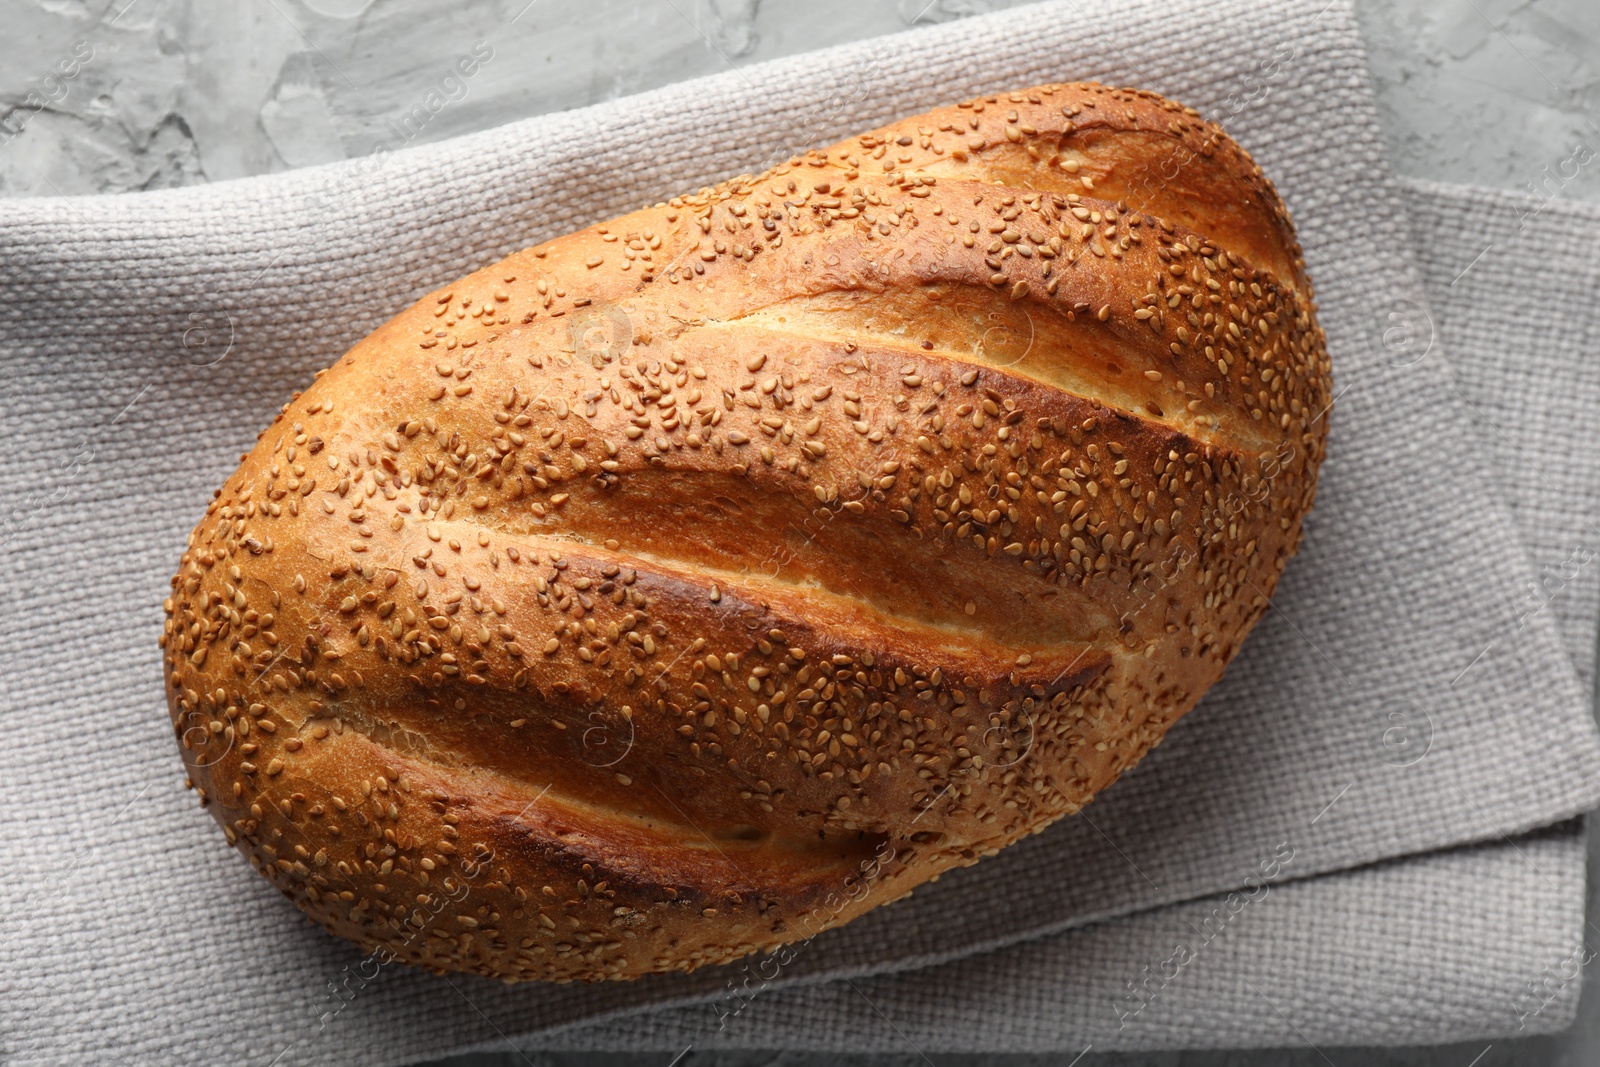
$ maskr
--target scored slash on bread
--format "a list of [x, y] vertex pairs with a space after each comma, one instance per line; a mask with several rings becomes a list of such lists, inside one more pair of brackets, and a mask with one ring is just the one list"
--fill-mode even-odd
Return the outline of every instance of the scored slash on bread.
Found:
[[1288, 214], [1259, 167], [1218, 128], [1155, 94], [1080, 83], [1039, 87], [944, 108], [520, 252], [425, 298], [362, 341], [283, 410], [210, 505], [174, 577], [163, 642], [172, 719], [193, 782], [236, 848], [328, 930], [409, 963], [512, 980], [624, 978], [715, 963], [812, 936], [1075, 812], [1137, 760], [1222, 675], [1298, 546], [1325, 446], [1331, 370]]

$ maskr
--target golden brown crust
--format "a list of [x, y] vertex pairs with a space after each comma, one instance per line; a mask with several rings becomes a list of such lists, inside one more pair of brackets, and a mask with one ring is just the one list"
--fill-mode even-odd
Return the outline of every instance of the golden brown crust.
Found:
[[831, 927], [1077, 810], [1142, 755], [1214, 682], [1266, 605], [1313, 499], [1331, 393], [1327, 355], [1286, 211], [1253, 162], [1218, 129], [1153, 94], [1064, 84], [949, 107], [519, 253], [428, 297], [369, 336], [287, 406], [209, 507], [174, 578], [164, 642], [172, 717], [194, 782], [233, 845], [327, 929], [409, 962], [512, 979], [611, 979], [723, 961]]

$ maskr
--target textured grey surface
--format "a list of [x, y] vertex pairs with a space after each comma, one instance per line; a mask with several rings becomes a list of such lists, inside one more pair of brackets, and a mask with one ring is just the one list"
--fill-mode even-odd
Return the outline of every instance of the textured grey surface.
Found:
[[[6, 40], [0, 44], [0, 101], [13, 108], [0, 135], [0, 192], [12, 196], [149, 188], [273, 171], [367, 152], [375, 139], [433, 141], [538, 112], [573, 106], [761, 59], [899, 29], [919, 15], [926, 21], [1005, 5], [974, 0], [890, 2], [796, 4], [659, 0], [558, 5], [551, 0], [459, 4], [444, 14], [421, 2], [253, 0], [213, 4], [116, 0], [106, 9], [70, 0], [5, 5]], [[1600, 198], [1600, 179], [1580, 148], [1600, 144], [1589, 114], [1600, 55], [1600, 14], [1592, 3], [1407, 2], [1363, 5], [1363, 15], [1394, 165], [1401, 174], [1490, 184], [1543, 197]], [[1592, 994], [1576, 1031], [1568, 1037], [1498, 1045], [1478, 1062], [1590, 1062], [1600, 1058]], [[1482, 1049], [1461, 1047], [1429, 1052], [1326, 1051], [1338, 1062], [1466, 1064]], [[1323, 1062], [1306, 1054], [1087, 1058], [1082, 1063]], [[508, 27], [487, 41], [494, 54], [468, 77], [450, 68], [481, 41], [476, 26]], [[719, 1063], [814, 1062], [798, 1057], [721, 1054]], [[539, 1062], [596, 1063], [612, 1059], [562, 1055]], [[427, 109], [400, 133], [387, 133], [418, 107]], [[662, 1057], [629, 1057], [642, 1065]]]
[[1600, 167], [1589, 165], [1600, 145], [1600, 5], [1591, 0], [1359, 0], [1360, 13], [1394, 168], [1403, 176], [1494, 187], [1546, 198], [1600, 199]]
[[[415, 127], [414, 143], [429, 142], [533, 114], [602, 100], [692, 76], [925, 23], [1011, 6], [1012, 0], [751, 0], [463, 0], [444, 9], [422, 0], [5, 0], [0, 55], [0, 116], [21, 134], [0, 133], [0, 195], [41, 195], [154, 188], [263, 173], [360, 154], [434, 91], [441, 106]], [[1360, 0], [1359, 7], [1395, 169], [1400, 175], [1591, 199], [1600, 198], [1600, 168], [1564, 164], [1580, 143], [1600, 147], [1594, 110], [1600, 86], [1600, 5], [1590, 0]], [[450, 82], [452, 63], [486, 40], [495, 56], [473, 75]]]

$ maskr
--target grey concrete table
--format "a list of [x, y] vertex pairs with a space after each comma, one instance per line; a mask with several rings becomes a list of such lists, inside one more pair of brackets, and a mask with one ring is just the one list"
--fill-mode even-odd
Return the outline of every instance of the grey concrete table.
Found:
[[[423, 143], [773, 57], [1010, 6], [1013, 0], [717, 0], [459, 0], [445, 9], [429, 0], [0, 0], [0, 195], [25, 196], [153, 189], [265, 173], [363, 154], [377, 142]], [[1394, 167], [1402, 175], [1481, 184], [1537, 195], [1600, 200], [1600, 167], [1563, 179], [1560, 164], [1580, 145], [1600, 150], [1600, 1], [1583, 0], [1358, 0]], [[1084, 1056], [1076, 1067], [1372, 1064], [1411, 1067], [1506, 1067], [1513, 1064], [1600, 1064], [1600, 993], [1591, 981], [1582, 998], [1579, 1023], [1566, 1035], [1418, 1049], [1345, 1049]], [[929, 1062], [908, 1048], [906, 1056], [834, 1057], [781, 1052], [692, 1054], [682, 1067], [762, 1067]], [[456, 1058], [431, 1067], [665, 1066], [663, 1055], [523, 1055], [509, 1051]], [[938, 1064], [1066, 1066], [1070, 1056], [933, 1056]], [[1589, 916], [1600, 923], [1596, 852], [1591, 849]], [[502, 27], [486, 40], [480, 27]]]

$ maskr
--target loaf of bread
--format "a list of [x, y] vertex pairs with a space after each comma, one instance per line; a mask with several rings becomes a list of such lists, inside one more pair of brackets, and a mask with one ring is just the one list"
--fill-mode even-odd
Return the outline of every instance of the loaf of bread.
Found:
[[1289, 215], [1260, 169], [1219, 127], [1153, 93], [1071, 83], [985, 97], [931, 112], [531, 248], [433, 292], [362, 341], [286, 406], [208, 507], [173, 577], [162, 646], [172, 721], [192, 783], [234, 847], [317, 923], [387, 958], [507, 979], [610, 979], [695, 968], [809, 938], [1077, 811], [1136, 761], [1216, 681], [1271, 597], [1313, 500], [1331, 400], [1329, 363]]

